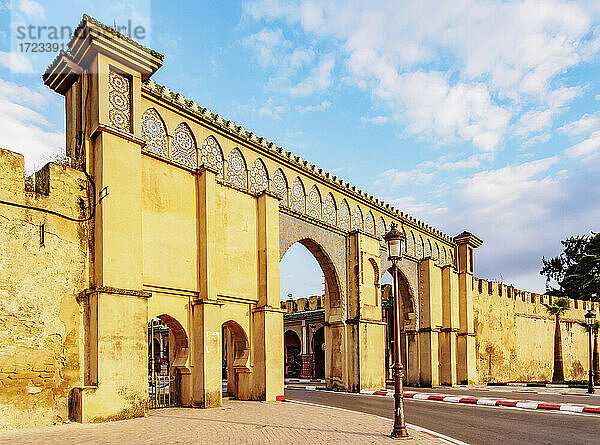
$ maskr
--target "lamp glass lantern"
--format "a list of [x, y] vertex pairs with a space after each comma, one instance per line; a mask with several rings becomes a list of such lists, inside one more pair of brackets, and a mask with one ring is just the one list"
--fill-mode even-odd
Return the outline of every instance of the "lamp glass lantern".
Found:
[[585, 319], [587, 324], [591, 326], [594, 322], [596, 318], [596, 315], [594, 311], [593, 310], [589, 310], [585, 315]]
[[388, 259], [393, 262], [397, 261], [402, 258], [403, 253], [403, 249], [405, 242], [405, 237], [404, 233], [400, 230], [398, 230], [396, 223], [391, 223], [391, 227], [389, 232], [384, 235], [384, 240], [386, 243], [388, 251]]

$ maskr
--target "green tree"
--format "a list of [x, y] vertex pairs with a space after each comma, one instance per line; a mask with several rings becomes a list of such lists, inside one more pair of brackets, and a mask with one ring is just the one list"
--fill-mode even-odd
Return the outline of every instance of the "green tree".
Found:
[[552, 381], [555, 382], [560, 382], [564, 381], [564, 372], [562, 348], [562, 339], [560, 323], [560, 317], [569, 309], [570, 303], [569, 298], [558, 298], [551, 304], [544, 304], [549, 314], [555, 317], [554, 355], [554, 365]]
[[561, 284], [566, 292], [575, 298], [594, 301], [600, 301], [600, 233], [596, 233], [589, 237], [576, 261], [572, 264], [568, 265], [565, 272], [565, 276]]
[[580, 293], [569, 295], [568, 290], [572, 291], [572, 287], [575, 283], [571, 280], [569, 290], [565, 286], [565, 280], [567, 277], [569, 268], [577, 264], [583, 256], [588, 240], [588, 236], [574, 236], [560, 242], [564, 247], [563, 251], [557, 256], [547, 260], [544, 256], [542, 259], [543, 267], [539, 274], [546, 276], [546, 286], [547, 294], [557, 297], [563, 297], [580, 298]]
[[578, 322], [588, 333], [591, 327], [593, 338], [593, 363], [594, 379], [596, 382], [600, 381], [600, 359], [598, 347], [598, 335], [600, 331], [600, 320], [595, 320], [591, 326], [584, 322]]

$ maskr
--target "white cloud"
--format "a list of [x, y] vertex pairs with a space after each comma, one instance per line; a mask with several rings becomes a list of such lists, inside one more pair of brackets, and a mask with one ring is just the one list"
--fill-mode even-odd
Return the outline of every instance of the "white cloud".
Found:
[[281, 115], [288, 110], [288, 104], [275, 105], [271, 98], [257, 110], [260, 116], [269, 117], [277, 119], [281, 118]]
[[304, 113], [316, 111], [323, 111], [327, 109], [332, 105], [329, 101], [323, 101], [315, 105], [301, 106], [300, 105], [296, 106], [296, 110], [300, 112], [300, 113]]
[[20, 0], [19, 6], [19, 10], [29, 17], [39, 19], [43, 19], [45, 16], [45, 10], [43, 6], [39, 3], [35, 1], [31, 0]]
[[455, 161], [450, 161], [444, 162], [439, 166], [440, 170], [449, 171], [454, 171], [464, 169], [473, 169], [479, 167], [481, 164], [481, 160], [485, 158], [485, 157], [478, 155], [474, 155], [468, 158]]
[[25, 156], [25, 167], [28, 172], [37, 170], [50, 160], [58, 155], [64, 154], [65, 146], [65, 136], [63, 132], [55, 129], [52, 126], [42, 114], [44, 106], [49, 102], [50, 97], [38, 89], [32, 89], [9, 82], [0, 79], [0, 146], [6, 149], [20, 153]]
[[335, 63], [333, 56], [328, 55], [321, 58], [318, 65], [314, 67], [306, 79], [300, 82], [295, 86], [289, 89], [292, 96], [298, 96], [303, 97], [312, 95], [325, 90], [330, 86], [332, 73]]
[[[578, 87], [564, 87], [547, 93], [543, 100], [544, 103], [541, 109], [535, 109], [522, 113], [516, 126], [515, 134], [524, 138], [534, 134], [538, 134], [525, 143], [534, 143], [547, 140], [552, 136], [547, 132], [550, 130], [557, 115], [565, 111], [567, 104], [582, 93], [582, 88]], [[545, 132], [542, 134], [538, 133]]]
[[504, 218], [530, 216], [534, 214], [543, 214], [545, 208], [539, 204], [548, 200], [548, 196], [557, 196], [560, 192], [556, 187], [557, 181], [549, 175], [541, 179], [535, 179], [538, 175], [545, 172], [553, 165], [558, 162], [559, 158], [555, 156], [516, 165], [509, 165], [500, 169], [478, 172], [471, 177], [458, 181], [462, 186], [461, 195], [465, 202], [484, 203], [475, 213], [490, 215], [500, 215]]
[[[332, 43], [340, 49], [335, 58], [343, 59], [351, 83], [372, 93], [373, 98], [389, 107], [389, 117], [406, 124], [407, 130], [418, 135], [433, 137], [434, 142], [441, 143], [464, 140], [487, 152], [498, 150], [508, 132], [513, 131], [522, 138], [533, 136], [535, 142], [546, 138], [555, 118], [581, 92], [576, 88], [566, 88], [553, 81], [570, 68], [592, 58], [600, 49], [600, 37], [592, 35], [599, 11], [590, 3], [574, 3], [557, 0], [528, 0], [508, 2], [466, 0], [461, 2], [422, 1], [409, 3], [389, 0], [351, 1], [334, 0], [318, 3], [311, 0], [299, 0], [292, 3], [275, 0], [256, 0], [245, 3], [245, 10], [253, 19], [300, 26], [307, 36]], [[447, 72], [439, 72], [440, 61], [444, 61]], [[510, 126], [509, 121], [516, 117], [516, 125]]]
[[394, 188], [404, 185], [408, 183], [420, 185], [424, 185], [429, 183], [436, 174], [433, 172], [427, 172], [420, 168], [407, 171], [401, 171], [397, 169], [390, 169], [383, 172], [378, 180], [376, 180], [374, 186], [379, 187], [384, 186]]
[[437, 142], [442, 144], [452, 142], [457, 138], [469, 141], [476, 147], [485, 152], [493, 151], [498, 148], [510, 120], [510, 113], [493, 103], [485, 85], [481, 84], [470, 85], [465, 83], [459, 83], [451, 86], [441, 73], [431, 72], [416, 72], [399, 76], [396, 82], [387, 84], [388, 88], [383, 85], [375, 90], [375, 94], [385, 100], [387, 98], [394, 103], [404, 107], [404, 114], [408, 122], [407, 130], [415, 134], [432, 134]]
[[285, 39], [280, 28], [270, 29], [265, 28], [258, 32], [249, 36], [245, 40], [245, 45], [253, 49], [256, 53], [256, 57], [258, 61], [262, 66], [275, 65], [277, 62], [277, 56], [276, 54], [281, 46], [289, 47], [290, 43]]
[[374, 124], [375, 125], [383, 125], [389, 122], [389, 118], [386, 116], [380, 116], [368, 117], [362, 116], [361, 118], [361, 122]]
[[[259, 32], [248, 36], [243, 43], [248, 47], [253, 50], [256, 58], [261, 66], [272, 69], [273, 73], [269, 78], [266, 85], [266, 89], [299, 97], [306, 97], [325, 90], [330, 86], [332, 72], [334, 65], [334, 59], [330, 54], [318, 58], [313, 49], [309, 48], [294, 48], [291, 42], [286, 39], [280, 28], [264, 28]], [[303, 73], [308, 70], [308, 74], [301, 81]]]
[[384, 201], [404, 212], [415, 216], [426, 221], [437, 220], [444, 218], [444, 216], [448, 211], [447, 207], [426, 202], [419, 200], [414, 196], [408, 196], [404, 197], [387, 199]]
[[559, 128], [559, 130], [571, 136], [578, 136], [584, 134], [588, 134], [596, 130], [600, 129], [600, 112], [596, 112], [591, 114], [586, 114], [576, 121], [571, 122]]
[[0, 51], [0, 66], [3, 66], [9, 69], [15, 73], [25, 73], [27, 74], [35, 72], [29, 59], [23, 54], [15, 52], [6, 52]]
[[566, 155], [572, 157], [586, 157], [595, 153], [600, 149], [600, 131], [594, 131], [588, 138], [581, 142], [566, 149], [565, 152]]

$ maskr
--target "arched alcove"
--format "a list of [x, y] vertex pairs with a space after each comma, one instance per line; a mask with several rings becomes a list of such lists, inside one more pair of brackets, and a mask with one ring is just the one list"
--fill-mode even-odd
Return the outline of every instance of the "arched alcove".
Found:
[[222, 324], [223, 344], [222, 350], [224, 371], [224, 378], [226, 374], [226, 389], [227, 394], [235, 398], [239, 398], [239, 373], [246, 373], [251, 371], [249, 362], [250, 356], [250, 352], [248, 338], [246, 333], [240, 324], [233, 320], [229, 320]]

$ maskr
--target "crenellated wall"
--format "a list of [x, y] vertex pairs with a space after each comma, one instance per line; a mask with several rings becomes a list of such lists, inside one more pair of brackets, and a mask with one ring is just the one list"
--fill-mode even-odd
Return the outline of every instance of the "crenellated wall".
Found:
[[[553, 297], [516, 289], [501, 283], [474, 278], [472, 282], [476, 340], [476, 355], [478, 379], [481, 383], [490, 382], [552, 380], [555, 319], [549, 315], [542, 303], [551, 304]], [[581, 380], [587, 378], [588, 344], [587, 334], [577, 321], [584, 321], [584, 314], [592, 307], [598, 312], [598, 303], [594, 303], [571, 300], [571, 307], [562, 318], [561, 324], [565, 380]]]
[[285, 310], [287, 313], [291, 313], [308, 311], [320, 309], [324, 309], [324, 302], [325, 296], [314, 295], [316, 296], [310, 296], [310, 297], [286, 300], [281, 302], [281, 308]]
[[79, 359], [83, 340], [79, 331], [82, 315], [76, 296], [88, 286], [88, 223], [71, 221], [56, 215], [24, 207], [34, 207], [51, 211], [77, 219], [87, 216], [87, 180], [83, 173], [66, 166], [48, 164], [36, 174], [35, 186], [25, 188], [23, 155], [0, 148], [0, 200], [17, 204], [21, 207], [0, 203], [0, 428], [30, 427], [68, 420], [68, 397], [70, 388], [81, 383], [85, 369], [81, 369]]

